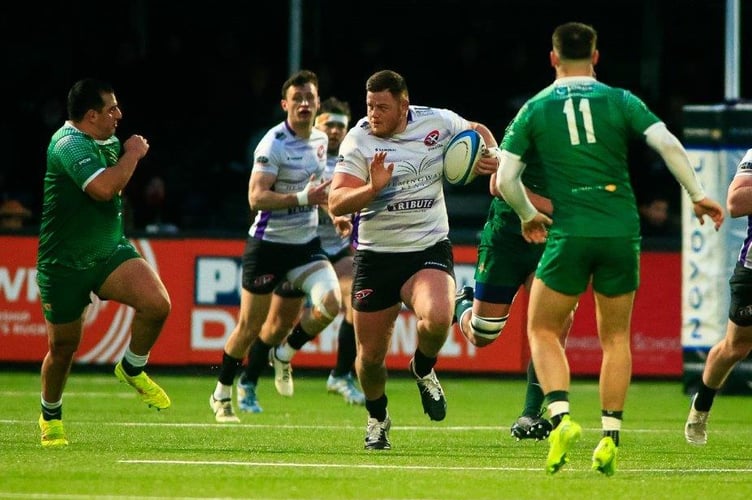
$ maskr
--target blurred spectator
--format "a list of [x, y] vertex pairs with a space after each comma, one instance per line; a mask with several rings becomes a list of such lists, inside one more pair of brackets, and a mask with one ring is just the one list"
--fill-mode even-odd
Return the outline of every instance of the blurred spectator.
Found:
[[680, 235], [680, 224], [676, 217], [671, 211], [670, 203], [667, 197], [661, 195], [656, 193], [651, 193], [640, 202], [638, 208], [640, 218], [641, 234], [644, 237], [674, 237]]
[[168, 220], [168, 216], [165, 212], [166, 204], [166, 189], [164, 180], [160, 176], [155, 176], [149, 180], [144, 189], [144, 228], [147, 233], [158, 234], [176, 234], [179, 228], [173, 223]]
[[27, 221], [31, 218], [32, 212], [20, 202], [14, 199], [10, 199], [0, 203], [0, 229], [12, 231], [21, 229], [26, 225]]

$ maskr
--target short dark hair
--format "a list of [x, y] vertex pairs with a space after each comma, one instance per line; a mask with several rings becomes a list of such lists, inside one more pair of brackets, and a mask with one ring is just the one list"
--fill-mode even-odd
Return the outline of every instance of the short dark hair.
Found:
[[102, 94], [114, 94], [113, 88], [109, 83], [99, 80], [91, 78], [86, 78], [76, 82], [71, 88], [68, 94], [67, 101], [67, 106], [68, 118], [72, 121], [76, 122], [81, 121], [89, 110], [101, 111], [105, 104]]
[[289, 88], [295, 86], [301, 86], [309, 83], [314, 84], [318, 90], [319, 83], [317, 75], [312, 71], [303, 69], [293, 74], [282, 84], [281, 95], [283, 99], [286, 99], [286, 93]]
[[591, 26], [583, 23], [575, 22], [571, 22], [560, 25], [556, 28], [552, 36], [552, 45], [555, 51], [561, 59], [568, 60], [578, 60], [590, 58], [593, 54], [596, 48], [597, 38], [597, 31]]
[[375, 73], [369, 77], [366, 83], [366, 90], [369, 92], [378, 92], [387, 91], [393, 96], [398, 99], [402, 97], [409, 98], [407, 85], [405, 79], [397, 72], [390, 70], [382, 70]]
[[332, 96], [321, 102], [319, 114], [324, 113], [330, 113], [341, 114], [347, 116], [348, 118], [351, 117], [351, 111], [349, 103], [345, 101], [342, 101], [337, 98]]

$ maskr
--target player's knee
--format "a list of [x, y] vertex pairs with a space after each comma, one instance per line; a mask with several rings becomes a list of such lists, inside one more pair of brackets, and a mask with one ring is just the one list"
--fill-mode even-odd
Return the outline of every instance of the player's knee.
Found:
[[326, 267], [322, 267], [309, 275], [304, 281], [302, 285], [302, 289], [307, 291], [311, 305], [311, 309], [314, 317], [321, 321], [330, 322], [335, 318], [340, 311], [342, 302], [342, 297], [338, 279], [334, 270], [330, 265]]
[[158, 295], [140, 307], [136, 305], [136, 311], [141, 313], [143, 318], [155, 322], [164, 322], [167, 318], [171, 310], [171, 303], [168, 296]]
[[319, 315], [325, 320], [332, 321], [340, 311], [341, 307], [341, 297], [337, 290], [330, 290], [324, 294], [318, 302], [314, 303], [314, 308]]
[[484, 347], [495, 341], [500, 335], [508, 319], [508, 315], [500, 318], [491, 318], [483, 317], [472, 314], [469, 327], [471, 331], [472, 339], [469, 339], [473, 344], [479, 347]]

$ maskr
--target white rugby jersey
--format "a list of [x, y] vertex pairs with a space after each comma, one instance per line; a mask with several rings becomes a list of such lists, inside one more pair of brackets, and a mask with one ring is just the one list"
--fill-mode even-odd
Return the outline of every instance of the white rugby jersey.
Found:
[[[322, 249], [330, 256], [335, 255], [346, 248], [350, 246], [350, 236], [342, 236], [338, 234], [330, 216], [322, 206], [319, 210], [319, 219], [318, 234], [321, 240]], [[328, 180], [333, 177], [335, 165], [338, 159], [338, 155], [327, 155], [326, 166], [322, 178], [324, 180]]]
[[[738, 256], [738, 262], [748, 269], [752, 269], [752, 216], [747, 216], [747, 232]], [[738, 165], [736, 171], [735, 176], [747, 176], [752, 175], [752, 149], [749, 149], [744, 156]]]
[[[326, 155], [328, 139], [325, 133], [314, 128], [309, 139], [302, 139], [283, 121], [268, 131], [261, 140], [254, 151], [253, 171], [274, 174], [277, 178], [271, 189], [279, 193], [295, 193], [305, 189], [312, 174], [320, 178], [326, 166]], [[259, 210], [249, 230], [249, 235], [255, 238], [277, 243], [298, 244], [307, 243], [315, 237], [319, 219], [317, 206], [296, 206], [289, 208], [274, 210]]]
[[387, 138], [379, 138], [371, 134], [367, 118], [362, 118], [347, 134], [340, 148], [340, 157], [334, 171], [352, 175], [368, 182], [369, 166], [376, 152], [386, 151], [385, 166], [394, 162], [393, 176], [389, 184], [382, 189], [371, 203], [360, 211], [355, 220], [353, 244], [356, 248], [384, 252], [406, 252], [423, 250], [448, 237], [448, 220], [443, 189], [443, 148], [455, 134], [471, 127], [468, 121], [451, 110], [416, 106], [409, 106], [407, 126], [404, 131]]

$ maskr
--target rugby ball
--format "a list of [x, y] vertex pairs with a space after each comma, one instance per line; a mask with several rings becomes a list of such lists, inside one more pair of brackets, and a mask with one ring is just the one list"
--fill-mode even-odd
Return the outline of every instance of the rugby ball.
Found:
[[445, 179], [449, 184], [460, 186], [469, 184], [476, 176], [473, 169], [478, 160], [486, 149], [485, 141], [479, 133], [472, 129], [464, 130], [453, 136], [445, 147], [443, 153], [443, 171]]

